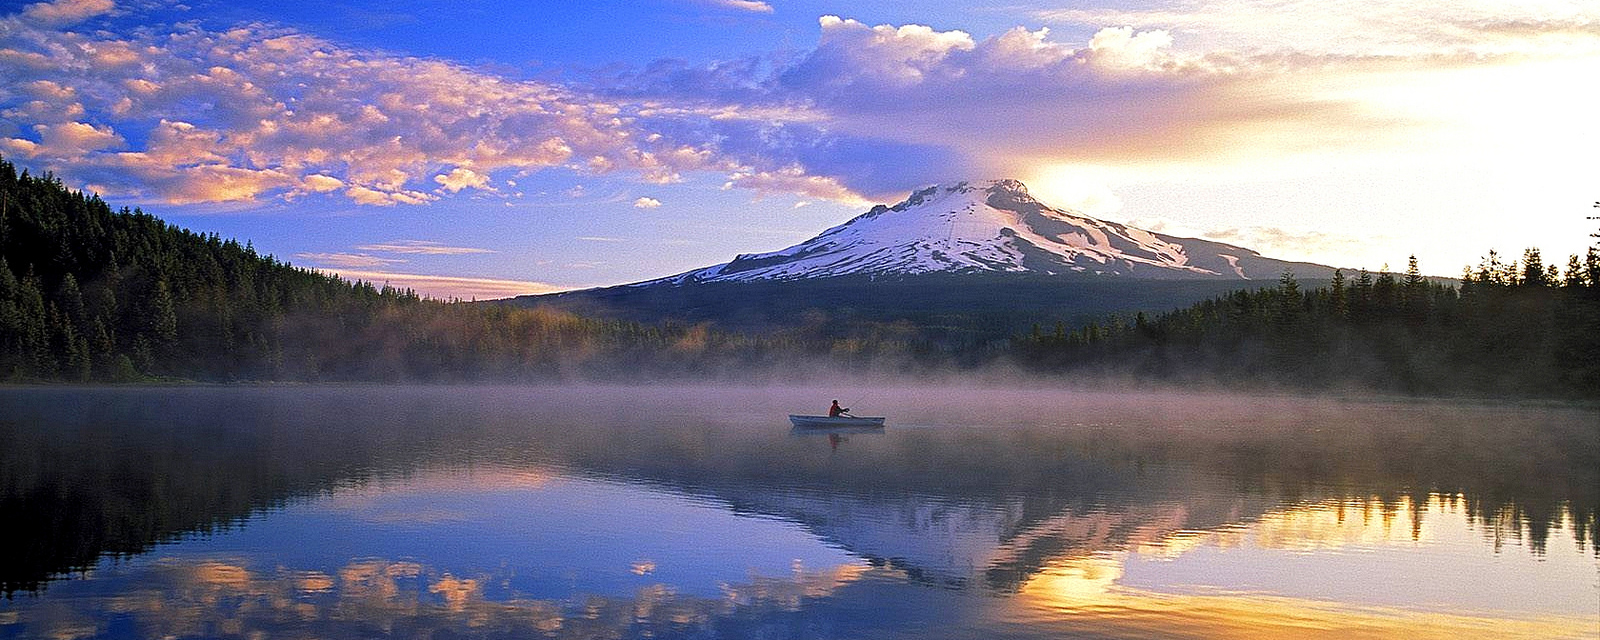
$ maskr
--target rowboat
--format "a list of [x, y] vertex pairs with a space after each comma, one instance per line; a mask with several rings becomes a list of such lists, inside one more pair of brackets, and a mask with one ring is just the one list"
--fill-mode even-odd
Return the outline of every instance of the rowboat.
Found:
[[882, 427], [885, 422], [885, 417], [866, 417], [844, 416], [837, 417], [798, 415], [790, 414], [789, 418], [794, 427], [799, 428], [859, 427]]

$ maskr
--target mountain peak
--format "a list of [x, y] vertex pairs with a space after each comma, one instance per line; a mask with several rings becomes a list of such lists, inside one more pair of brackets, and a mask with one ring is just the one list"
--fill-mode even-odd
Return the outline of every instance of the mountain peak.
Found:
[[894, 276], [923, 274], [997, 272], [1055, 275], [1113, 276], [1164, 279], [1205, 278], [1244, 279], [1275, 279], [1288, 267], [1304, 278], [1328, 277], [1332, 268], [1268, 259], [1251, 250], [1212, 241], [1169, 236], [1052, 207], [1037, 201], [1019, 179], [1003, 178], [938, 184], [914, 191], [904, 200], [892, 206], [880, 205], [805, 242], [774, 252], [738, 255], [730, 262], [640, 284], [800, 279], [849, 275]]
[[1029, 195], [1027, 186], [1019, 180], [1008, 178], [1003, 178], [989, 181], [989, 187], [985, 190], [991, 193], [1003, 192], [1024, 195]]
[[981, 180], [967, 180], [949, 183], [940, 183], [913, 192], [908, 200], [916, 199], [920, 200], [939, 193], [969, 193], [979, 191], [987, 193], [1007, 193], [1023, 195], [1029, 195], [1028, 189], [1024, 183], [1019, 180], [1011, 178], [996, 178]]

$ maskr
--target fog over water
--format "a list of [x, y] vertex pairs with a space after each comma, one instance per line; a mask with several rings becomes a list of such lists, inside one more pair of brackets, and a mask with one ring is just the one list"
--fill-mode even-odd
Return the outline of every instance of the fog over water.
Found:
[[[1600, 491], [1600, 411], [1587, 407], [985, 387], [849, 385], [806, 388], [754, 386], [0, 388], [0, 394], [0, 637], [720, 637], [1591, 637], [1600, 630], [1600, 554], [1593, 534]], [[802, 433], [789, 427], [786, 413], [822, 413], [835, 397], [859, 414], [888, 416], [887, 429]]]

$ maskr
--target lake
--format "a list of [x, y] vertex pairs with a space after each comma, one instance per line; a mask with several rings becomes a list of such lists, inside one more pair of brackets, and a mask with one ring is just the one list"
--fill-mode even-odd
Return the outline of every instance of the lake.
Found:
[[[858, 386], [847, 389], [691, 387], [324, 387], [0, 388], [0, 638], [551, 638], [1144, 638], [1592, 638], [1600, 636], [1600, 555], [1595, 530], [1600, 484], [1600, 411], [1585, 407], [1022, 389]], [[888, 415], [888, 427], [878, 432], [795, 433], [784, 415], [822, 412], [834, 397], [865, 415]]]

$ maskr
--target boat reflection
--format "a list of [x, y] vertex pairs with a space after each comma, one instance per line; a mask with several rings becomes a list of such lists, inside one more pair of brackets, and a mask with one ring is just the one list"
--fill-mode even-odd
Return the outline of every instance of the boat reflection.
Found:
[[825, 438], [831, 451], [837, 451], [841, 445], [849, 441], [850, 436], [860, 434], [883, 434], [885, 429], [881, 426], [839, 427], [803, 427], [795, 426], [790, 429], [790, 436], [801, 438]]

